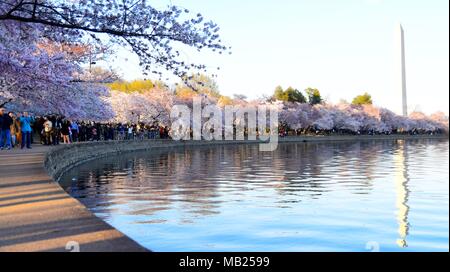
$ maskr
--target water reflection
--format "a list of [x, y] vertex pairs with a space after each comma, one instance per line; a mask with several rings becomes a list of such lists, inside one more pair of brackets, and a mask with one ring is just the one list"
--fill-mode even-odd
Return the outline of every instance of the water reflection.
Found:
[[[137, 209], [128, 211], [132, 213], [150, 215], [155, 212], [171, 208], [173, 202], [183, 202], [183, 211], [204, 215], [220, 213], [221, 196], [227, 193], [244, 196], [246, 191], [272, 190], [280, 196], [295, 198], [294, 202], [301, 202], [303, 198], [317, 199], [330, 190], [332, 186], [339, 185], [346, 187], [354, 194], [367, 194], [371, 191], [377, 163], [383, 159], [376, 155], [384, 148], [384, 144], [374, 144], [362, 142], [350, 144], [315, 144], [281, 145], [276, 153], [262, 153], [252, 146], [248, 146], [190, 149], [168, 153], [142, 154], [134, 154], [88, 164], [67, 175], [77, 176], [78, 183], [69, 185], [73, 194], [81, 198], [93, 197], [101, 205], [105, 203], [124, 204], [134, 200], [138, 202]], [[334, 180], [329, 179], [334, 176]]]
[[[367, 241], [379, 241], [385, 251], [432, 249], [436, 250], [448, 249], [448, 171], [441, 167], [448, 164], [448, 141], [418, 141], [387, 141], [295, 144], [281, 144], [274, 153], [261, 153], [256, 146], [230, 146], [174, 150], [168, 153], [156, 151], [149, 153], [129, 154], [85, 164], [67, 173], [63, 180], [63, 185], [69, 193], [78, 198], [96, 214], [152, 250], [163, 251], [209, 251], [213, 250], [260, 251], [315, 251], [364, 250]], [[416, 235], [410, 235], [411, 213], [415, 214], [414, 228]], [[440, 161], [440, 167], [435, 164], [436, 160]]]
[[409, 227], [408, 217], [410, 208], [408, 205], [409, 192], [408, 183], [409, 181], [407, 163], [407, 154], [405, 142], [402, 140], [398, 142], [398, 149], [394, 157], [396, 172], [395, 178], [397, 199], [396, 204], [398, 210], [398, 214], [397, 218], [399, 226], [398, 232], [400, 237], [397, 241], [398, 246], [403, 247], [408, 247], [407, 241], [407, 237], [409, 232]]

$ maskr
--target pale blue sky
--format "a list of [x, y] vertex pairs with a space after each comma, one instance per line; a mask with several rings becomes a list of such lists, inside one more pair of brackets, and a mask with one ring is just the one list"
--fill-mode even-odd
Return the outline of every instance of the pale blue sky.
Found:
[[[290, 86], [303, 90], [308, 87], [317, 87], [330, 102], [337, 102], [341, 99], [351, 100], [355, 96], [365, 91], [371, 93], [376, 104], [389, 108], [399, 113], [401, 109], [401, 91], [396, 89], [395, 78], [395, 28], [399, 21], [403, 24], [406, 34], [407, 73], [408, 83], [409, 106], [430, 113], [439, 110], [449, 113], [449, 0], [290, 0], [216, 0], [156, 0], [154, 5], [162, 7], [170, 3], [190, 9], [194, 13], [199, 12], [220, 25], [222, 41], [233, 48], [233, 55], [217, 55], [208, 53], [194, 54], [185, 49], [187, 59], [212, 66], [211, 71], [215, 72], [214, 67], [221, 66], [217, 81], [223, 94], [229, 95], [241, 93], [253, 98], [271, 94], [277, 85]], [[123, 62], [119, 59], [116, 65], [127, 68], [121, 71], [127, 80], [142, 77], [134, 64], [133, 58], [128, 56], [129, 62]]]

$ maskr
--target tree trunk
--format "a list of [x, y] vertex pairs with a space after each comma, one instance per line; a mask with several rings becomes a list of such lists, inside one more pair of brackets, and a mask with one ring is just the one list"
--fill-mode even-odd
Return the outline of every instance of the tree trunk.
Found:
[[0, 104], [0, 108], [3, 108], [4, 106], [12, 101], [12, 99], [9, 99], [9, 100]]

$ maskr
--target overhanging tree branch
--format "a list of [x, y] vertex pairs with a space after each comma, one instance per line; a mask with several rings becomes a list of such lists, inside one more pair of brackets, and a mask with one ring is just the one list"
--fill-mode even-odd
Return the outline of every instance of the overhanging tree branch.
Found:
[[[84, 34], [89, 35], [103, 34], [109, 36], [112, 42], [121, 45], [125, 43], [131, 46], [131, 50], [139, 57], [144, 72], [153, 67], [161, 66], [179, 76], [186, 75], [188, 71], [195, 69], [204, 72], [205, 66], [200, 64], [195, 64], [183, 61], [177, 49], [181, 44], [198, 50], [209, 49], [222, 52], [230, 49], [221, 44], [218, 33], [219, 29], [217, 25], [212, 22], [204, 22], [203, 15], [188, 16], [189, 11], [171, 5], [165, 10], [156, 10], [144, 0], [97, 0], [73, 2], [69, 2], [54, 0], [2, 0], [0, 4], [5, 12], [0, 12], [0, 21], [10, 20], [32, 25], [40, 25], [50, 32], [49, 36], [54, 36], [61, 32], [65, 39], [71, 39], [75, 42], [83, 38]], [[102, 42], [97, 37], [97, 42]]]
[[10, 103], [13, 99], [10, 99], [0, 104], [0, 108], [3, 108], [6, 104]]

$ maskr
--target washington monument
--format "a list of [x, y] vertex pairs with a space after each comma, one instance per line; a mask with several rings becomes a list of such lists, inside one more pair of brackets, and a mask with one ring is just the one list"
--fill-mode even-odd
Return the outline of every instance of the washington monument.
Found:
[[402, 110], [403, 116], [408, 116], [407, 99], [406, 73], [405, 54], [405, 47], [404, 30], [401, 24], [399, 24], [398, 29], [398, 54], [398, 58], [399, 64], [398, 68], [400, 73], [399, 76], [399, 87], [401, 88], [402, 94]]

